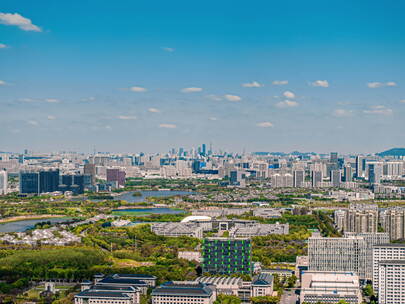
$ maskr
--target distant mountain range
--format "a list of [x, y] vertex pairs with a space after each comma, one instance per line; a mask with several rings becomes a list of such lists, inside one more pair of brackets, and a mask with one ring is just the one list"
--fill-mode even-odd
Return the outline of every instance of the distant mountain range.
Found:
[[376, 155], [382, 156], [380, 157], [389, 156], [405, 156], [405, 148], [393, 148], [379, 153]]

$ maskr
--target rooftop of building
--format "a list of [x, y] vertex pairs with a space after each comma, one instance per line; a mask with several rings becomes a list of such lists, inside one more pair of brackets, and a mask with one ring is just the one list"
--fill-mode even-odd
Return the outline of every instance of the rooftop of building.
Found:
[[130, 297], [124, 293], [118, 292], [99, 291], [85, 290], [76, 295], [75, 297], [88, 298], [109, 298], [122, 299], [126, 299], [124, 300], [130, 299]]
[[273, 283], [274, 277], [271, 275], [267, 273], [261, 273], [261, 274], [254, 276], [252, 281], [252, 285], [270, 285]]
[[304, 271], [302, 274], [302, 287], [307, 288], [324, 288], [328, 289], [349, 288], [359, 288], [359, 278], [357, 274], [353, 272], [337, 271]]
[[262, 269], [262, 273], [271, 272], [284, 272], [293, 273], [294, 271], [294, 270], [283, 268], [265, 268], [267, 269]]
[[209, 238], [205, 238], [204, 240], [215, 241], [215, 240], [222, 241], [234, 241], [241, 240], [250, 241], [250, 239], [248, 238], [240, 238], [224, 237], [207, 237]]
[[97, 291], [116, 291], [135, 292], [139, 290], [133, 286], [119, 286], [101, 285], [97, 285], [97, 284], [93, 286], [88, 290]]
[[199, 282], [193, 281], [183, 281], [179, 282], [175, 281], [171, 281], [163, 284], [158, 287], [152, 291], [152, 296], [161, 295], [189, 296], [209, 297], [212, 295], [213, 291], [207, 284]]
[[395, 243], [389, 243], [385, 244], [373, 245], [373, 247], [380, 247], [378, 248], [387, 247], [392, 247], [405, 248], [405, 244]]
[[145, 279], [156, 280], [157, 278], [157, 277], [153, 275], [143, 274], [114, 274], [113, 277], [122, 278], [126, 278], [141, 279]]
[[196, 279], [196, 281], [207, 284], [220, 285], [235, 285], [242, 284], [243, 280], [243, 279], [239, 277], [221, 276], [204, 276]]
[[122, 278], [118, 277], [108, 276], [99, 281], [97, 284], [101, 285], [102, 284], [124, 284], [140, 286], [144, 285], [147, 286], [147, 285], [145, 282], [138, 279], [130, 278]]
[[387, 264], [393, 265], [391, 264], [400, 265], [405, 265], [405, 260], [382, 260], [384, 261], [380, 261], [379, 264], [383, 265], [385, 264], [389, 265]]

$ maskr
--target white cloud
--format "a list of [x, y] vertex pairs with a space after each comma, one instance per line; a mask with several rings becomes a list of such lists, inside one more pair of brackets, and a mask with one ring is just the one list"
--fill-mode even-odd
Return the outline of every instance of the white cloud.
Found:
[[336, 117], [348, 117], [352, 115], [353, 113], [354, 112], [350, 110], [340, 109], [336, 109], [335, 111], [334, 109], [333, 115]]
[[1, 80], [0, 81], [0, 86], [4, 86], [8, 84], [4, 81], [2, 80]]
[[38, 126], [39, 124], [37, 121], [33, 120], [28, 120], [27, 123], [33, 126]]
[[242, 86], [242, 87], [253, 88], [262, 87], [263, 85], [256, 81], [252, 81], [254, 82], [247, 83], [243, 83]]
[[236, 95], [235, 95], [228, 94], [224, 95], [224, 98], [228, 100], [228, 101], [237, 102], [242, 100], [242, 98], [241, 97]]
[[60, 101], [60, 100], [53, 98], [49, 98], [45, 99], [46, 102], [51, 103], [59, 103]]
[[274, 85], [286, 85], [288, 84], [288, 80], [276, 80], [271, 83]]
[[26, 98], [19, 98], [18, 101], [23, 102], [27, 102], [27, 103], [31, 102], [40, 103], [44, 102], [49, 103], [60, 103], [61, 101], [59, 99], [53, 98], [40, 99]]
[[166, 47], [162, 47], [161, 49], [167, 52], [173, 52], [176, 50], [174, 48]]
[[283, 94], [283, 96], [287, 97], [285, 98], [289, 98], [291, 99], [295, 98], [295, 94], [293, 92], [289, 91], [285, 91]]
[[384, 106], [385, 105], [375, 105], [377, 106], [372, 106], [367, 110], [362, 111], [367, 114], [382, 115], [391, 115], [393, 114], [393, 110]]
[[31, 20], [20, 15], [20, 14], [16, 13], [12, 14], [13, 13], [0, 13], [0, 24], [15, 26], [19, 27], [22, 30], [26, 31], [30, 31], [41, 32], [41, 28], [33, 24]]
[[47, 118], [49, 120], [55, 120], [56, 118], [56, 117], [52, 115], [48, 115]]
[[130, 91], [135, 92], [146, 92], [147, 90], [146, 88], [138, 86], [133, 86], [129, 88]]
[[204, 89], [197, 87], [187, 87], [189, 88], [185, 88], [181, 89], [181, 92], [184, 93], [189, 93], [200, 92]]
[[83, 98], [82, 101], [89, 102], [87, 101], [91, 102], [89, 101], [94, 101], [96, 98], [93, 96], [89, 96], [91, 97]]
[[107, 125], [106, 124], [105, 129], [110, 130], [113, 128], [109, 125]]
[[367, 85], [369, 88], [373, 88], [388, 87], [393, 87], [397, 86], [397, 83], [392, 81], [384, 83], [382, 82], [371, 82], [367, 83]]
[[152, 113], [160, 113], [160, 110], [156, 108], [149, 108], [148, 111]]
[[6, 48], [7, 46], [7, 45], [0, 43], [0, 49]]
[[380, 82], [371, 82], [366, 85], [370, 88], [378, 88], [384, 86], [384, 84]]
[[296, 107], [300, 104], [299, 103], [295, 101], [285, 100], [284, 101], [278, 102], [276, 105], [276, 107], [281, 108]]
[[36, 101], [30, 98], [21, 98], [19, 99], [18, 100], [18, 101], [25, 102], [32, 102]]
[[327, 80], [317, 80], [311, 83], [311, 85], [315, 87], [323, 87], [325, 88], [329, 87], [329, 84]]
[[220, 96], [215, 95], [211, 94], [212, 95], [207, 95], [206, 97], [214, 101], [220, 101], [224, 99]]
[[259, 127], [267, 128], [275, 126], [270, 122], [262, 122], [255, 124]]
[[163, 123], [165, 124], [159, 124], [159, 127], [162, 128], [175, 129], [177, 126], [174, 124], [167, 124]]
[[219, 120], [215, 117], [209, 117], [208, 119], [211, 121], [216, 121]]
[[136, 116], [131, 116], [121, 115], [117, 117], [118, 119], [123, 120], [135, 120], [136, 118]]

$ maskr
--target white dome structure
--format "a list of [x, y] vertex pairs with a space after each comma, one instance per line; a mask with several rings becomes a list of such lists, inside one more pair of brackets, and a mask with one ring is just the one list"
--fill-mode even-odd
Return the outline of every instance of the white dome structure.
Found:
[[188, 216], [186, 217], [180, 222], [185, 223], [195, 221], [210, 221], [211, 219], [211, 217], [207, 216]]

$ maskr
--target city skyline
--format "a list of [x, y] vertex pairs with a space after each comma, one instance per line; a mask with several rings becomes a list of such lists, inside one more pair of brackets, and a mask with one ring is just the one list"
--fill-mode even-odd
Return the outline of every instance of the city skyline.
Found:
[[157, 3], [123, 1], [112, 4], [106, 1], [58, 3], [43, 1], [39, 3], [6, 1], [0, 6], [0, 134], [1, 150], [20, 151], [27, 148], [40, 152], [62, 150], [92, 152], [95, 146], [99, 151], [124, 152], [163, 152], [172, 147], [195, 147], [204, 142], [228, 151], [303, 151], [323, 153], [334, 151], [341, 153], [375, 153], [396, 147], [404, 147], [405, 94], [403, 84], [405, 73], [404, 52], [405, 22], [401, 16], [405, 4], [389, 1], [382, 4], [378, 1], [332, 2], [326, 7], [322, 1], [257, 2], [250, 5], [240, 1], [218, 3], [210, 1], [200, 5], [179, 1], [175, 3]]

